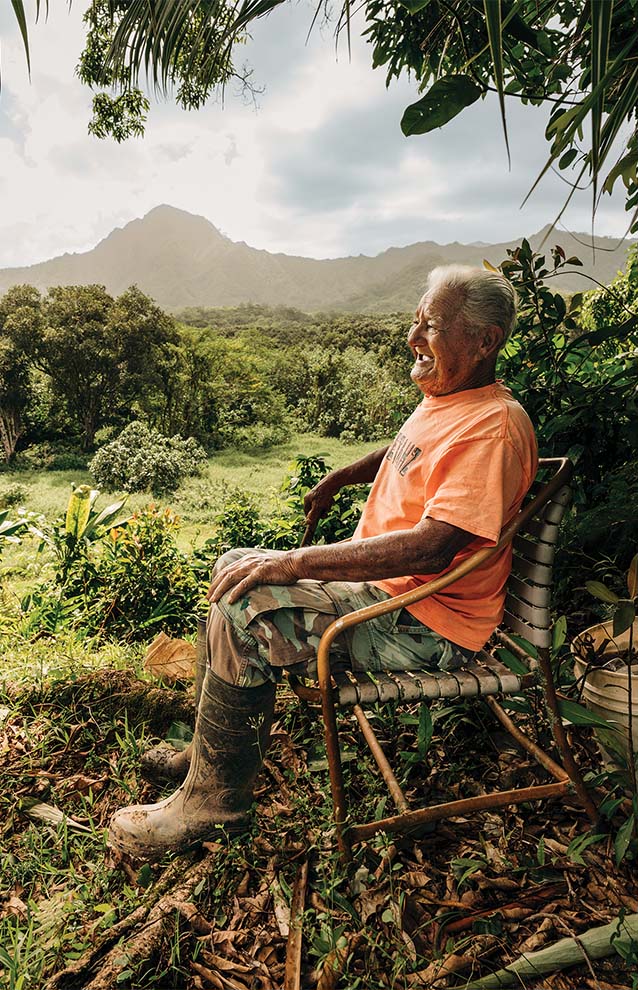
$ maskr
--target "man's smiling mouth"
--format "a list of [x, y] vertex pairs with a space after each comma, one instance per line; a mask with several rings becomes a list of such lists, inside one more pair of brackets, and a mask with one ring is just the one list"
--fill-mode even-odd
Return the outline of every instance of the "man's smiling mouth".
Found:
[[416, 359], [417, 363], [422, 364], [426, 364], [433, 363], [433, 357], [417, 346], [415, 349], [416, 355]]

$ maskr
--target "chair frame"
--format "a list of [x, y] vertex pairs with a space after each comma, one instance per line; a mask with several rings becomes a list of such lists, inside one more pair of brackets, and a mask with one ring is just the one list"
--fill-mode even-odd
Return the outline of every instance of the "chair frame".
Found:
[[516, 726], [493, 696], [483, 698], [501, 724], [514, 739], [550, 773], [554, 782], [490, 793], [411, 810], [390, 765], [360, 704], [352, 705], [357, 721], [397, 808], [397, 814], [379, 820], [358, 824], [349, 823], [337, 726], [335, 693], [330, 664], [330, 649], [336, 637], [345, 630], [366, 621], [406, 607], [439, 592], [470, 572], [513, 540], [516, 535], [571, 479], [573, 467], [568, 458], [548, 458], [539, 460], [539, 467], [555, 469], [555, 473], [534, 498], [522, 507], [516, 516], [503, 530], [495, 546], [479, 550], [452, 570], [413, 590], [340, 617], [331, 623], [322, 636], [317, 651], [318, 687], [310, 687], [291, 677], [291, 687], [302, 700], [321, 703], [338, 850], [345, 861], [352, 857], [352, 844], [369, 838], [382, 831], [389, 834], [404, 834], [426, 823], [538, 799], [557, 797], [570, 792], [594, 825], [598, 820], [598, 813], [577, 766], [562, 723], [552, 672], [549, 646], [537, 647], [537, 660], [500, 629], [495, 634], [498, 640], [525, 662], [530, 672], [521, 678], [519, 690], [541, 682], [552, 732], [562, 763], [558, 763]]

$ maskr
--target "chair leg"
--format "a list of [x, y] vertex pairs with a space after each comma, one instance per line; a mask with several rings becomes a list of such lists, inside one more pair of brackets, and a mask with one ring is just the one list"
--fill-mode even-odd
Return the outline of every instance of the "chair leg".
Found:
[[585, 785], [575, 760], [565, 732], [559, 710], [551, 666], [550, 653], [548, 649], [538, 649], [538, 656], [544, 680], [544, 695], [552, 731], [565, 768], [574, 786], [577, 795], [590, 820], [595, 827], [599, 821], [599, 814]]
[[341, 858], [346, 862], [352, 860], [352, 850], [346, 827], [347, 809], [347, 801], [344, 784], [334, 701], [331, 688], [328, 698], [322, 690], [322, 711], [332, 799], [333, 805], [333, 814], [336, 831], [337, 843]]

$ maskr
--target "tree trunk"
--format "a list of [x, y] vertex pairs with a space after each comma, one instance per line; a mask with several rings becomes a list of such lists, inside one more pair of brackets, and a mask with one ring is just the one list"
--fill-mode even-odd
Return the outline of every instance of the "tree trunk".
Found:
[[24, 425], [20, 413], [16, 410], [0, 408], [0, 434], [5, 462], [9, 463], [13, 458], [18, 441], [24, 431]]

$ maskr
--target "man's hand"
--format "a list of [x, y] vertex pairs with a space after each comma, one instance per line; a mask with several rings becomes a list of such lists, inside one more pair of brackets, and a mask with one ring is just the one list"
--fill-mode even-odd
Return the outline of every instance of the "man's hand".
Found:
[[304, 510], [306, 517], [306, 525], [313, 527], [328, 512], [333, 503], [335, 495], [344, 487], [350, 485], [372, 483], [388, 450], [388, 446], [371, 452], [344, 468], [334, 470], [329, 473], [312, 489], [307, 493], [304, 499]]
[[332, 471], [319, 481], [317, 485], [308, 492], [304, 498], [304, 509], [307, 526], [314, 527], [321, 518], [327, 514], [333, 503], [335, 496], [343, 485], [339, 478], [339, 472]]
[[251, 553], [222, 569], [213, 579], [207, 595], [207, 601], [215, 603], [227, 592], [232, 589], [228, 597], [229, 604], [236, 602], [255, 586], [264, 584], [285, 585], [296, 583], [300, 576], [297, 572], [295, 557], [299, 556], [296, 551], [280, 551], [272, 550], [265, 553]]

